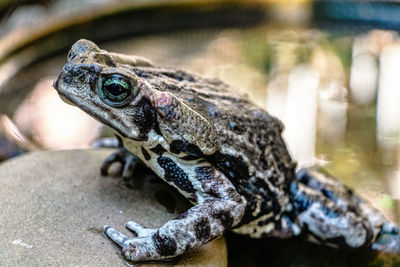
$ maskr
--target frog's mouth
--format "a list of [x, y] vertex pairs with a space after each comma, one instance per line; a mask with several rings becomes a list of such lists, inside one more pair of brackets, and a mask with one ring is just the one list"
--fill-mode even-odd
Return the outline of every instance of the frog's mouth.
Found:
[[52, 87], [56, 90], [60, 97], [63, 102], [72, 106], [78, 106], [73, 102], [66, 96], [68, 91], [68, 89], [64, 90], [62, 85], [60, 85], [60, 81], [64, 79], [65, 77], [65, 76], [64, 72], [61, 72], [61, 73], [53, 83]]
[[67, 104], [73, 106], [77, 106], [72, 102], [68, 99], [68, 98], [63, 95], [59, 94], [59, 95], [63, 102], [65, 102]]

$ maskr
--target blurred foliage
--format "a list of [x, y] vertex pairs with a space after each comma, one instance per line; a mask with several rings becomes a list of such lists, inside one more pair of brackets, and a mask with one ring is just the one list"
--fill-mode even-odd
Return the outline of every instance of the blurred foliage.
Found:
[[348, 36], [338, 35], [334, 33], [330, 33], [332, 34], [328, 34], [326, 39], [322, 40], [322, 46], [323, 46], [332, 51], [339, 57], [345, 69], [345, 72], [348, 73], [350, 72], [351, 60], [352, 54], [352, 50], [353, 38]]
[[[285, 70], [290, 70], [296, 65], [310, 63], [311, 57], [316, 48], [320, 48], [332, 52], [339, 57], [348, 74], [351, 64], [352, 42], [353, 41], [351, 37], [321, 32], [316, 30], [296, 31], [271, 30], [270, 27], [248, 30], [241, 35], [240, 42], [243, 54], [248, 58], [249, 63], [263, 70], [265, 74], [270, 75], [274, 68], [279, 67], [278, 57], [283, 54], [285, 58], [293, 56], [294, 58], [289, 65], [285, 65]], [[285, 62], [290, 62], [286, 60]]]

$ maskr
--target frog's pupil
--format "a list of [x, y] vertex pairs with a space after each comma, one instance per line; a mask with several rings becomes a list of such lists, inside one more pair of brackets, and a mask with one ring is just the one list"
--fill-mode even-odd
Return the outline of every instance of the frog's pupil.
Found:
[[128, 82], [124, 79], [118, 76], [113, 76], [107, 79], [106, 79], [104, 83], [103, 84], [103, 90], [105, 97], [112, 101], [122, 101], [124, 100], [130, 96], [130, 86]]
[[112, 83], [108, 85], [107, 84], [106, 89], [107, 91], [114, 96], [118, 96], [126, 92], [126, 90], [121, 84], [117, 83]]

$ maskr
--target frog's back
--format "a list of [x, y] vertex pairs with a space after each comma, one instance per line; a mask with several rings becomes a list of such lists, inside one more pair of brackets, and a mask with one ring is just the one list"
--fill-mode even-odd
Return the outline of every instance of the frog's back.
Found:
[[287, 197], [288, 187], [294, 176], [295, 165], [289, 155], [285, 144], [281, 136], [283, 126], [279, 120], [271, 116], [265, 111], [259, 108], [246, 97], [240, 94], [218, 79], [209, 79], [180, 70], [160, 68], [138, 67], [134, 69], [136, 74], [147, 81], [157, 90], [171, 92], [182, 100], [190, 107], [212, 123], [215, 127], [221, 143], [221, 149], [209, 158], [210, 163], [220, 169], [233, 183], [241, 195], [245, 197], [249, 203], [242, 224], [264, 215], [272, 210], [274, 215], [280, 214], [288, 201]]

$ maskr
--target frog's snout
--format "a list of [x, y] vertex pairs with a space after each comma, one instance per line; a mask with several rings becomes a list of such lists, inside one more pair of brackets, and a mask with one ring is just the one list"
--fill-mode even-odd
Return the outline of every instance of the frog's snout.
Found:
[[60, 77], [62, 74], [61, 72], [60, 74], [53, 82], [52, 87], [57, 90], [58, 90], [58, 84]]
[[57, 79], [53, 81], [53, 88], [55, 88], [59, 95], [62, 100], [63, 101], [68, 104], [74, 106], [76, 105], [70, 101], [64, 94], [62, 89], [60, 88], [59, 83], [60, 81], [64, 79], [65, 74], [62, 72], [58, 77]]

